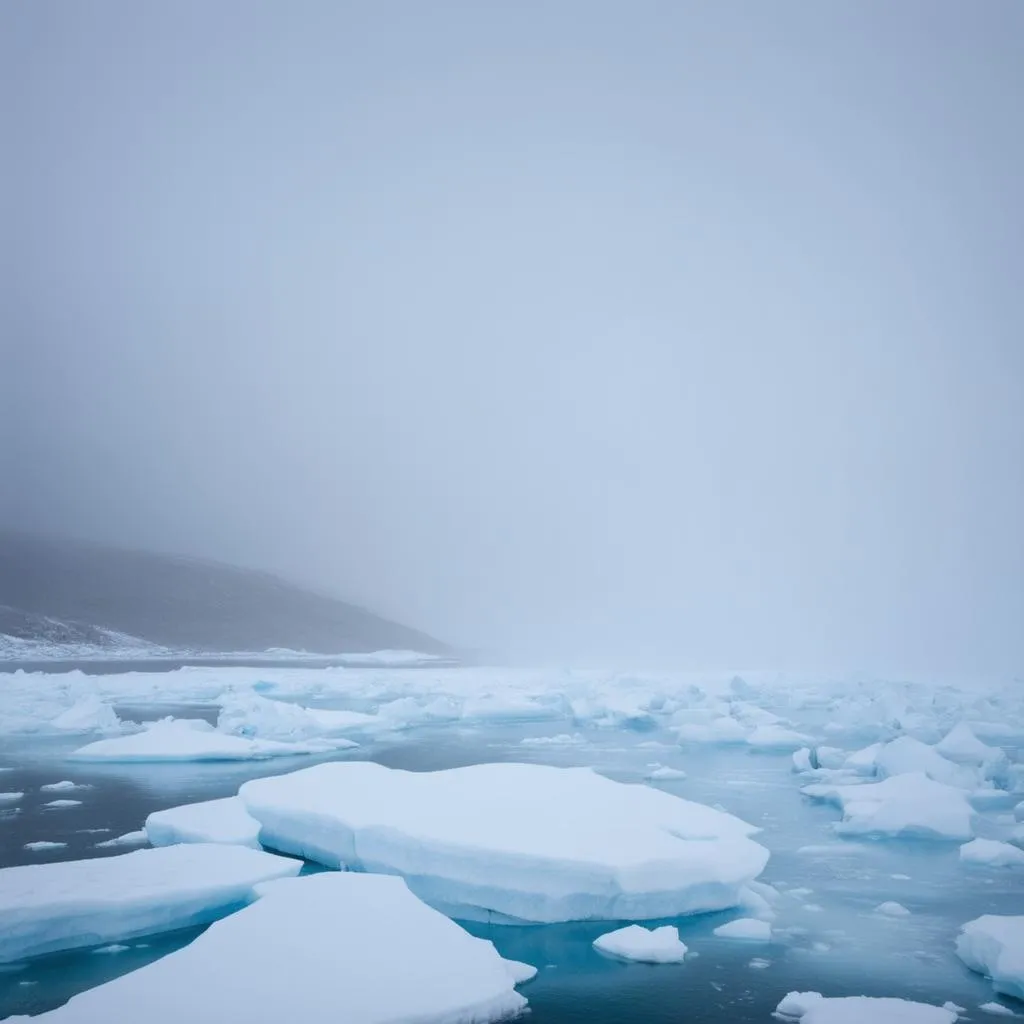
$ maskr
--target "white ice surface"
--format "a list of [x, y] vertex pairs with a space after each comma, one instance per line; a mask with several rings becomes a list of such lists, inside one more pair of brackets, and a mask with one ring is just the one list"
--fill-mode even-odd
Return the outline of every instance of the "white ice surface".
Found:
[[0, 869], [0, 963], [56, 951], [92, 945], [209, 922], [248, 900], [256, 883], [299, 873], [301, 862], [243, 848], [215, 845], [181, 845], [158, 850], [147, 849], [110, 857]]
[[502, 959], [490, 942], [470, 935], [453, 922], [414, 897], [399, 878], [332, 872], [260, 886], [258, 901], [214, 925], [187, 946], [140, 969], [76, 996], [67, 1005], [30, 1019], [41, 1024], [90, 1024], [144, 1020], [148, 1024], [213, 1024], [281, 1022], [308, 1024], [483, 1024], [512, 1016], [525, 1009], [526, 1001], [513, 987], [536, 973], [530, 966]]
[[164, 719], [150, 725], [141, 732], [132, 735], [96, 741], [73, 752], [69, 758], [79, 761], [138, 762], [211, 761], [255, 760], [326, 752], [350, 743], [343, 740], [309, 740], [300, 742], [248, 739], [221, 733], [201, 720], [189, 719]]
[[729, 922], [714, 929], [714, 934], [718, 937], [745, 941], [760, 942], [770, 942], [772, 935], [771, 925], [767, 921], [751, 918], [743, 918]]
[[247, 782], [239, 792], [250, 814], [261, 823], [261, 842], [270, 848], [298, 854], [325, 864], [406, 876], [416, 893], [436, 904], [477, 908], [528, 921], [548, 922], [584, 919], [641, 920], [729, 908], [740, 902], [740, 890], [763, 869], [769, 853], [747, 837], [757, 829], [735, 817], [648, 786], [617, 783], [584, 768], [561, 768], [524, 764], [485, 764], [439, 772], [405, 772], [366, 762], [333, 762], [285, 775]]
[[786, 996], [777, 1007], [776, 1015], [788, 1020], [799, 1021], [803, 1024], [954, 1024], [958, 1016], [956, 1012], [946, 1008], [899, 999], [860, 996], [836, 998], [825, 998], [814, 992], [799, 993], [795, 992]]
[[964, 790], [935, 781], [922, 773], [897, 774], [880, 782], [856, 785], [811, 784], [801, 791], [808, 796], [837, 804], [842, 808], [844, 818], [836, 829], [844, 834], [912, 837], [945, 840], [965, 840], [974, 837], [973, 811]]
[[1024, 866], [1024, 851], [1009, 843], [988, 839], [978, 838], [960, 847], [960, 859], [966, 863], [995, 867]]
[[255, 693], [229, 691], [219, 696], [216, 701], [220, 706], [217, 723], [217, 730], [226, 734], [251, 739], [297, 742], [341, 736], [380, 727], [380, 721], [376, 716], [354, 711], [309, 708], [296, 704], [267, 698]]
[[101, 849], [125, 847], [138, 846], [144, 845], [149, 841], [145, 830], [137, 830], [117, 836], [111, 839], [99, 842], [95, 844], [95, 848]]
[[152, 845], [159, 847], [182, 843], [211, 843], [228, 844], [259, 848], [259, 822], [250, 816], [240, 798], [231, 797], [179, 806], [151, 813], [145, 821], [145, 833]]
[[964, 925], [956, 941], [956, 951], [961, 960], [972, 970], [985, 975], [991, 979], [996, 992], [1024, 1001], [1024, 916], [985, 915], [971, 921]]
[[961, 764], [982, 765], [989, 762], [1003, 759], [1005, 756], [999, 748], [987, 745], [978, 738], [966, 722], [960, 722], [951, 730], [934, 746], [937, 752], [948, 759]]
[[678, 963], [683, 961], [688, 948], [680, 939], [677, 928], [668, 925], [649, 930], [639, 925], [632, 925], [601, 935], [593, 943], [594, 948], [601, 952], [621, 959], [649, 963]]

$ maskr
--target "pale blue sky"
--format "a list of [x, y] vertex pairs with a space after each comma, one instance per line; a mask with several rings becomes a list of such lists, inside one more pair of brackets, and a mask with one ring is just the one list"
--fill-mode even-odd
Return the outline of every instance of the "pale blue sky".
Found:
[[4, 520], [130, 544], [205, 555], [285, 572], [453, 640], [533, 658], [646, 665], [1024, 672], [1024, 5], [1017, 0], [417, 3], [36, 0], [0, 6], [0, 54], [8, 79], [7, 240]]

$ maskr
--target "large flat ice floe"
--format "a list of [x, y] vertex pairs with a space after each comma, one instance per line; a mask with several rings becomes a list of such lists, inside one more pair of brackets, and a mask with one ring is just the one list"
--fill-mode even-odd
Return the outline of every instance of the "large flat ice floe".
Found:
[[758, 829], [733, 816], [647, 786], [617, 783], [584, 768], [558, 768], [526, 764], [488, 764], [429, 773], [402, 772], [366, 762], [333, 762], [289, 774], [245, 783], [239, 793], [250, 814], [260, 822], [263, 845], [332, 866], [404, 876], [417, 894], [438, 905], [487, 911], [524, 921], [641, 920], [724, 909], [740, 904], [744, 887], [763, 870], [769, 853], [748, 837]]
[[900, 836], [944, 840], [966, 840], [974, 837], [973, 810], [963, 789], [935, 781], [922, 772], [895, 775], [878, 783], [847, 785], [814, 784], [804, 787], [802, 791], [806, 796], [835, 803], [843, 809], [843, 821], [837, 825], [837, 830], [845, 834], [860, 835]]
[[965, 924], [956, 942], [956, 953], [969, 968], [990, 978], [996, 992], [1024, 1000], [1024, 916], [984, 915]]
[[192, 719], [165, 719], [151, 724], [143, 731], [132, 735], [96, 741], [78, 749], [68, 756], [75, 761], [133, 762], [218, 761], [254, 760], [321, 753], [353, 745], [352, 741], [323, 739], [292, 742], [244, 738], [219, 732], [204, 721]]
[[242, 801], [236, 796], [174, 807], [151, 813], [145, 821], [145, 836], [154, 847], [170, 846], [177, 843], [217, 843], [259, 848], [259, 823], [248, 814]]
[[775, 1016], [786, 1021], [798, 1021], [802, 1024], [885, 1024], [953, 1024], [958, 1018], [957, 1012], [948, 1008], [901, 999], [859, 996], [835, 998], [827, 998], [816, 992], [790, 992], [778, 1005]]
[[223, 1024], [234, 1021], [326, 1024], [482, 1024], [513, 1016], [524, 1009], [527, 1001], [513, 987], [534, 975], [532, 966], [502, 959], [490, 942], [473, 936], [413, 896], [400, 878], [347, 873], [327, 873], [259, 886], [260, 900], [212, 926], [188, 946], [142, 968], [79, 995], [64, 1006], [30, 1019], [45, 1024], [95, 1024], [100, 1021], [123, 1022], [144, 1018], [148, 1024]]
[[250, 900], [255, 884], [299, 873], [301, 862], [249, 849], [216, 845], [192, 845], [135, 851], [118, 856], [66, 862], [12, 867], [0, 870], [0, 963], [42, 954], [100, 944], [210, 922]]

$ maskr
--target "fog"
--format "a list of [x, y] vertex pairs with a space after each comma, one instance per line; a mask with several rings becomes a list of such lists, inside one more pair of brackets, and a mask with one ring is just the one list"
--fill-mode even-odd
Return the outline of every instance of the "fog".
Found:
[[644, 666], [1016, 672], [1024, 666], [1024, 60], [1024, 7], [1016, 0], [850, 0], [846, 2], [492, 3], [37, 0], [0, 9], [6, 106], [2, 503], [4, 523], [266, 568], [360, 603], [458, 644], [534, 661]]

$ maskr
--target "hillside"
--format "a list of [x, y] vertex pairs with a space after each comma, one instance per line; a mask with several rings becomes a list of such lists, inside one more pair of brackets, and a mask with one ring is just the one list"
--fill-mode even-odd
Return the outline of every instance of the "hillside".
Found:
[[0, 633], [24, 641], [54, 643], [89, 643], [99, 647], [116, 645], [120, 639], [145, 641], [144, 646], [201, 652], [262, 651], [273, 648], [329, 654], [396, 649], [446, 655], [447, 646], [421, 632], [387, 620], [361, 608], [296, 586], [269, 574], [208, 562], [115, 548], [0, 529]]

